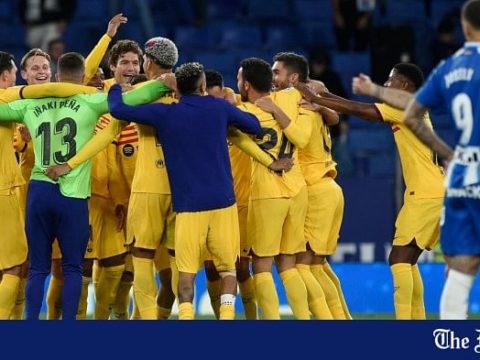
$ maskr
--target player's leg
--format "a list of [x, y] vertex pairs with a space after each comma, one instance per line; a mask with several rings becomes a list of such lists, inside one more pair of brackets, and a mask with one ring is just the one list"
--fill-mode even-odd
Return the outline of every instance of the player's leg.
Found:
[[59, 196], [54, 185], [38, 181], [31, 181], [29, 187], [27, 200], [26, 221], [26, 232], [28, 243], [30, 268], [26, 288], [26, 319], [38, 319], [43, 299], [44, 291], [45, 281], [50, 272], [51, 266], [51, 258], [52, 244], [55, 233], [55, 224], [58, 220], [52, 207], [60, 205]]
[[[126, 253], [104, 258], [98, 260], [101, 271], [97, 288], [95, 292], [96, 296], [96, 303], [94, 319], [108, 319], [110, 315], [110, 312], [113, 307], [125, 268], [125, 261]], [[114, 239], [105, 239], [108, 241]]]
[[248, 241], [247, 228], [248, 210], [248, 206], [238, 206], [238, 216], [240, 236], [240, 259], [236, 262], [237, 279], [246, 319], [250, 320], [254, 320], [258, 318], [257, 303], [255, 292], [254, 283], [250, 268], [251, 262], [251, 258], [249, 254], [250, 247], [251, 247]]
[[220, 275], [217, 270], [213, 261], [214, 260], [207, 260], [203, 262], [206, 276], [207, 284], [207, 290], [209, 295], [212, 308], [214, 312], [216, 318], [219, 319], [220, 313], [220, 300], [222, 289], [221, 279]]
[[154, 262], [155, 262], [155, 268], [159, 276], [160, 284], [161, 285], [156, 298], [157, 304], [157, 318], [161, 320], [167, 320], [171, 314], [172, 307], [175, 301], [175, 295], [172, 290], [172, 273], [169, 260], [168, 249], [161, 244], [156, 251]]
[[22, 320], [24, 312], [25, 306], [25, 294], [26, 280], [28, 276], [28, 260], [22, 266], [20, 273], [21, 273], [20, 277], [20, 281], [17, 294], [17, 297], [15, 301], [15, 305], [10, 317], [10, 319], [15, 320]]
[[480, 232], [480, 227], [478, 219], [480, 218], [480, 202], [475, 199], [468, 199], [454, 198], [446, 197], [445, 202], [444, 217], [441, 230], [441, 243], [443, 252], [449, 257], [449, 269], [447, 277], [442, 293], [440, 304], [440, 319], [466, 319], [468, 315], [468, 305], [470, 292], [480, 264], [480, 245], [478, 241], [478, 235]]
[[0, 245], [0, 271], [4, 272], [0, 284], [0, 319], [9, 319], [15, 307], [15, 303], [18, 297], [22, 276], [25, 272], [24, 267], [27, 257], [27, 241], [25, 235], [19, 201], [14, 188], [0, 195], [0, 227], [2, 230], [2, 241]]
[[258, 318], [257, 307], [257, 302], [255, 292], [253, 277], [250, 271], [251, 260], [250, 256], [242, 256], [242, 251], [239, 259], [236, 264], [237, 279], [244, 310], [246, 320], [255, 320]]
[[[59, 218], [58, 233], [58, 240], [62, 255], [62, 267], [64, 283], [64, 288], [62, 298], [62, 319], [66, 320], [75, 319], [84, 282], [82, 279], [84, 258], [90, 234], [90, 229], [88, 215], [88, 203], [86, 199], [69, 198], [62, 196], [58, 189], [61, 205], [57, 210]], [[91, 279], [91, 271], [89, 274]]]
[[296, 255], [306, 251], [304, 228], [306, 214], [308, 201], [308, 195], [306, 185], [297, 195], [288, 200], [289, 206], [283, 229], [280, 252], [276, 259], [277, 267], [281, 280], [286, 292], [287, 299], [296, 319], [310, 319], [310, 315], [308, 303], [308, 294], [306, 286], [296, 266]]
[[130, 291], [132, 287], [134, 277], [132, 259], [130, 252], [126, 257], [125, 266], [125, 270], [122, 275], [118, 288], [116, 297], [114, 302], [113, 309], [113, 319], [118, 320], [127, 320], [129, 317], [130, 295]]
[[251, 246], [252, 264], [254, 276], [253, 277], [256, 296], [262, 319], [280, 319], [279, 308], [279, 300], [272, 273], [272, 266], [274, 258], [279, 253], [284, 221], [288, 213], [289, 205], [289, 199], [262, 199], [250, 201], [248, 208], [247, 226], [248, 240]]
[[238, 212], [235, 204], [226, 208], [210, 211], [209, 229], [207, 239], [207, 248], [211, 254], [216, 267], [222, 280], [222, 293], [220, 299], [220, 320], [233, 320], [235, 317], [235, 301], [237, 292], [236, 263], [240, 254], [240, 237], [238, 221]]
[[47, 320], [58, 320], [61, 318], [62, 308], [62, 304], [61, 302], [63, 290], [63, 278], [61, 262], [61, 256], [60, 249], [56, 240], [55, 240], [52, 246], [52, 252], [51, 275], [48, 287], [46, 299], [47, 311]]
[[87, 315], [88, 299], [88, 294], [89, 286], [92, 280], [93, 270], [94, 258], [85, 258], [83, 263], [82, 278], [82, 286], [78, 306], [76, 318], [78, 320], [85, 320]]

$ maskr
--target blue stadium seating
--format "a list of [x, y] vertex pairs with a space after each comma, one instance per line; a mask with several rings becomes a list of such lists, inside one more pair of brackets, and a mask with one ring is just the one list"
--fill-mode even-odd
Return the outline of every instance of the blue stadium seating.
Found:
[[336, 52], [332, 54], [332, 68], [338, 72], [342, 80], [342, 82], [348, 94], [351, 95], [351, 84], [352, 78], [362, 72], [367, 74], [371, 73], [370, 53], [366, 52], [365, 53], [347, 52]]
[[252, 48], [252, 49], [260, 47], [262, 44], [262, 40], [260, 28], [252, 26], [245, 24], [233, 25], [233, 23], [230, 27], [224, 28], [220, 35], [220, 41], [219, 45], [221, 49], [238, 48]]
[[83, 0], [81, 3], [77, 2], [77, 9], [75, 13], [74, 18], [76, 20], [97, 21], [97, 25], [102, 24], [106, 29], [109, 18], [108, 1], [87, 0]]
[[225, 52], [220, 51], [216, 52], [210, 52], [202, 51], [192, 55], [192, 58], [204, 65], [205, 69], [214, 69], [222, 73], [233, 73], [238, 69], [238, 65], [235, 57], [227, 51]]
[[387, 129], [381, 129], [372, 131], [367, 129], [350, 129], [348, 136], [348, 146], [352, 152], [373, 152], [388, 151], [393, 150], [394, 146], [393, 136], [391, 131], [388, 127]]
[[322, 22], [314, 20], [309, 21], [305, 20], [300, 22], [300, 28], [303, 33], [302, 37], [307, 46], [312, 48], [315, 47], [322, 47], [326, 49], [334, 49], [336, 45], [336, 40], [333, 25], [330, 21], [328, 22]]
[[207, 9], [208, 19], [220, 19], [230, 18], [232, 19], [241, 17], [242, 10], [244, 6], [245, 0], [231, 0], [227, 1], [223, 0], [209, 0]]
[[430, 18], [434, 26], [437, 26], [445, 15], [449, 12], [456, 8], [460, 9], [465, 0], [436, 0], [432, 1], [431, 10], [431, 16]]
[[390, 23], [395, 24], [411, 24], [419, 22], [423, 22], [427, 20], [426, 16], [425, 5], [424, 0], [389, 0], [387, 3], [387, 19]]
[[291, 5], [289, 0], [271, 0], [267, 1], [251, 0], [247, 0], [246, 7], [248, 16], [253, 19], [259, 20], [272, 19], [284, 19], [288, 18], [291, 14]]
[[293, 50], [297, 49], [302, 48], [304, 44], [302, 35], [298, 28], [291, 26], [281, 26], [278, 25], [274, 26], [270, 26], [265, 29], [265, 33], [266, 37], [264, 47], [267, 50], [272, 50], [276, 52], [280, 51]]
[[294, 8], [295, 14], [299, 19], [303, 19], [314, 20], [321, 22], [331, 22], [333, 17], [332, 0], [294, 0]]
[[202, 27], [186, 26], [177, 26], [174, 32], [174, 40], [176, 44], [179, 49], [208, 49], [215, 48], [218, 41], [218, 34], [215, 28], [207, 26]]

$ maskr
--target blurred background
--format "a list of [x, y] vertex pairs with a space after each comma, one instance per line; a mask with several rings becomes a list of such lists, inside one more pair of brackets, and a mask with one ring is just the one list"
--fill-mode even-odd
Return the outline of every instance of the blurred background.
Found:
[[[374, 101], [351, 93], [351, 78], [361, 72], [369, 74], [376, 83], [384, 83], [392, 66], [399, 62], [413, 62], [420, 66], [427, 76], [437, 63], [457, 50], [463, 43], [459, 15], [463, 0], [185, 0], [0, 0], [0, 49], [15, 54], [18, 63], [28, 49], [38, 46], [49, 52], [54, 60], [66, 51], [78, 51], [86, 56], [106, 30], [108, 21], [115, 13], [122, 12], [130, 21], [121, 28], [115, 39], [134, 39], [142, 45], [149, 37], [162, 36], [172, 39], [178, 46], [180, 57], [179, 62], [196, 61], [223, 74], [226, 85], [236, 90], [236, 76], [240, 59], [252, 56], [259, 57], [271, 63], [274, 55], [281, 51], [293, 51], [305, 55], [310, 61], [312, 78], [324, 81], [331, 92], [354, 100]], [[358, 298], [352, 302], [352, 313], [393, 312], [391, 275], [386, 261], [394, 231], [395, 217], [403, 201], [404, 187], [399, 163], [390, 127], [383, 124], [374, 124], [352, 117], [344, 117], [338, 127], [332, 129], [334, 159], [338, 162], [338, 180], [345, 194], [345, 215], [337, 253], [332, 259], [342, 279], [347, 300]], [[427, 312], [438, 312], [438, 300], [444, 276], [442, 264], [429, 264], [421, 267], [425, 278]], [[453, 126], [445, 112], [431, 114], [435, 130], [448, 143], [453, 143]], [[34, 40], [36, 25], [52, 24], [54, 30], [46, 37]], [[422, 255], [421, 262], [442, 262], [442, 255], [433, 251]], [[371, 272], [369, 284], [354, 281], [357, 271]], [[379, 264], [359, 268], [350, 266], [358, 263], [369, 264], [375, 262]], [[473, 302], [472, 311], [480, 312], [480, 304]]]

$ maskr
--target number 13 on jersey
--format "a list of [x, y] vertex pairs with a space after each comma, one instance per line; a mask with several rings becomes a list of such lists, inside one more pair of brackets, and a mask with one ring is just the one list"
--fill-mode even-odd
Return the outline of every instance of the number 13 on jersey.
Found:
[[36, 128], [35, 137], [41, 137], [41, 160], [43, 166], [49, 166], [53, 164], [62, 164], [66, 162], [76, 154], [77, 146], [75, 139], [77, 132], [77, 126], [75, 122], [72, 118], [67, 117], [57, 121], [56, 123], [47, 122], [43, 122]]

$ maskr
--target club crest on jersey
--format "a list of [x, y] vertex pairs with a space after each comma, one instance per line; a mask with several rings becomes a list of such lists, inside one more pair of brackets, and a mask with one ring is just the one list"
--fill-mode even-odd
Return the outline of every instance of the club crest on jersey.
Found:
[[156, 167], [159, 168], [163, 168], [165, 165], [163, 159], [158, 159], [156, 162]]
[[135, 152], [135, 148], [134, 146], [130, 144], [127, 144], [123, 146], [122, 150], [123, 154], [125, 157], [129, 157], [133, 156]]

